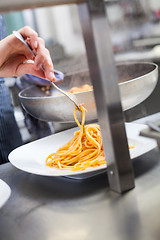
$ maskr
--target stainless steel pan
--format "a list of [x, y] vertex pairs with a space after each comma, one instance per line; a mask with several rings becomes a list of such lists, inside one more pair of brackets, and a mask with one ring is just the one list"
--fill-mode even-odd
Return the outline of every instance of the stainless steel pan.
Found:
[[[131, 63], [129, 64], [121, 64], [117, 65], [117, 69], [119, 80], [118, 82], [120, 90], [122, 106], [124, 111], [133, 107], [137, 105], [143, 101], [151, 94], [155, 87], [158, 79], [158, 66], [153, 63]], [[40, 87], [32, 86], [26, 89], [25, 89], [19, 93], [19, 97], [22, 105], [27, 112], [36, 118], [46, 121], [61, 122], [74, 122], [73, 110], [74, 112], [74, 105], [65, 95], [59, 96], [52, 96], [58, 92], [55, 88], [51, 87], [50, 96], [47, 96], [45, 92], [42, 91]], [[93, 91], [86, 91], [88, 92], [75, 93], [79, 103], [84, 103], [87, 110], [86, 117], [86, 121], [93, 121], [98, 119], [97, 114], [94, 97]], [[58, 82], [57, 85], [61, 88], [67, 91], [74, 86], [81, 86], [86, 83], [91, 84], [90, 77], [88, 72], [82, 72], [66, 76], [62, 82]], [[78, 113], [78, 117], [80, 120], [80, 113]]]

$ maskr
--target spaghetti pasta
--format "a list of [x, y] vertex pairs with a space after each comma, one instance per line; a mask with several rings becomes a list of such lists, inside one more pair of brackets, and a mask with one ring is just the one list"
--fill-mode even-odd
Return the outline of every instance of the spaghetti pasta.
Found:
[[58, 149], [56, 153], [53, 153], [48, 156], [46, 160], [46, 165], [50, 167], [52, 167], [63, 170], [81, 171], [84, 170], [89, 167], [96, 167], [106, 163], [105, 160], [102, 143], [100, 128], [98, 124], [90, 124], [85, 126], [85, 109], [81, 104], [80, 106], [82, 113], [82, 118], [81, 125], [77, 118], [76, 113], [77, 109], [74, 110], [74, 114], [75, 120], [80, 129], [80, 130], [75, 132], [73, 138], [66, 144], [62, 147]]
[[[95, 167], [106, 164], [104, 155], [101, 135], [100, 128], [98, 124], [93, 124], [85, 125], [85, 108], [81, 105], [79, 106], [82, 112], [82, 118], [81, 125], [77, 118], [76, 111], [79, 110], [75, 108], [74, 113], [74, 117], [76, 122], [80, 129], [74, 133], [74, 137], [67, 143], [65, 145], [58, 149], [56, 153], [53, 153], [48, 156], [46, 160], [46, 165], [50, 167], [56, 168], [62, 170], [82, 171], [89, 167]], [[134, 148], [134, 146], [130, 146], [129, 148]]]

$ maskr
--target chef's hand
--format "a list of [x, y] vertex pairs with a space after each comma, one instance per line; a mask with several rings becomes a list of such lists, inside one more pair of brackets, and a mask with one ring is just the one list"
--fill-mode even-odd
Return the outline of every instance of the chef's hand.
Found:
[[[48, 50], [45, 48], [45, 44], [43, 39], [38, 37], [37, 33], [29, 27], [26, 26], [19, 30], [19, 31], [27, 42], [29, 43], [36, 55], [36, 57], [35, 58], [32, 54], [24, 44], [12, 34], [0, 41], [0, 77], [4, 77], [21, 76], [25, 74], [31, 74], [39, 77], [48, 79], [52, 81], [56, 80], [55, 79], [53, 68], [53, 64]], [[43, 65], [44, 69], [44, 73], [41, 67]], [[28, 60], [32, 60], [33, 61], [28, 61]]]

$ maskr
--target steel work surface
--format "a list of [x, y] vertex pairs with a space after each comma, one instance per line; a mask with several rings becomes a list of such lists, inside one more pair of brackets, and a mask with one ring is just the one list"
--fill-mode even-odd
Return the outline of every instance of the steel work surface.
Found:
[[158, 150], [154, 150], [134, 160], [133, 161], [136, 188], [122, 195], [116, 193], [109, 190], [108, 186], [107, 175], [103, 174], [92, 178], [81, 180], [77, 180], [61, 177], [47, 177], [30, 174], [19, 170], [14, 167], [9, 163], [0, 166], [0, 178], [6, 182], [10, 187], [12, 192], [10, 198], [0, 210], [0, 240], [26, 240], [30, 239], [49, 240], [55, 239], [56, 240], [104, 240], [108, 239], [115, 240], [160, 240], [160, 154]]

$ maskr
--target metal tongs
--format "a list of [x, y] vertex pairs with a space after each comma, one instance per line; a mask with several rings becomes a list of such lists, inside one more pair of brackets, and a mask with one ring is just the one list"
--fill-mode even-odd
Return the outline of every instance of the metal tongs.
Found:
[[150, 128], [151, 129], [159, 133], [160, 133], [160, 129], [159, 125], [156, 124], [156, 123], [149, 121], [148, 120], [147, 124]]
[[[80, 109], [78, 101], [75, 95], [71, 93], [69, 93], [61, 89], [55, 84], [51, 81], [49, 82], [59, 91], [63, 94], [67, 96], [75, 105], [80, 112], [82, 110]], [[13, 31], [14, 36], [20, 40], [29, 50], [34, 56], [35, 57], [36, 55], [29, 44], [27, 43], [21, 34], [17, 31]], [[42, 65], [41, 67], [44, 72], [44, 68]], [[56, 70], [54, 70], [54, 73], [56, 73]]]

